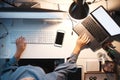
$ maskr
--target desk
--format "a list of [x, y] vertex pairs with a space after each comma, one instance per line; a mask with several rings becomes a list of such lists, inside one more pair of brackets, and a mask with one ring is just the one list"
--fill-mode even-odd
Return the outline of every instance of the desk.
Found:
[[[38, 20], [30, 19], [32, 20], [24, 19], [12, 19], [8, 20], [2, 20], [2, 22], [6, 24], [4, 25], [8, 28], [9, 32], [11, 32], [15, 30], [36, 30], [34, 29], [41, 30], [52, 30], [56, 32], [58, 30], [63, 30], [65, 31], [65, 35], [63, 45], [60, 49], [60, 47], [55, 47], [54, 45], [50, 45], [28, 44], [26, 49], [21, 57], [22, 58], [66, 58], [71, 55], [71, 54], [76, 43], [76, 41], [77, 37], [78, 37], [76, 33], [73, 32], [73, 35], [71, 35], [72, 29], [72, 24], [70, 20], [42, 20], [36, 19]], [[0, 57], [3, 58], [9, 58], [13, 56], [16, 50], [16, 48], [15, 44], [11, 44], [10, 41], [10, 37], [9, 35], [5, 38], [0, 40], [1, 44], [0, 42], [1, 47], [0, 54], [1, 56]], [[95, 52], [94, 52], [89, 48], [87, 48], [83, 50], [82, 49], [80, 57], [85, 58], [83, 57], [88, 58], [97, 58], [97, 57], [96, 53], [101, 52], [105, 53], [104, 50], [101, 49]]]
[[[10, 19], [12, 20], [8, 20], [2, 21], [6, 24], [5, 25], [8, 29], [9, 33], [15, 30], [38, 30], [36, 31], [43, 30], [51, 30], [55, 32], [56, 34], [57, 30], [63, 30], [65, 31], [65, 35], [63, 45], [62, 47], [55, 47], [54, 44], [50, 45], [40, 44], [27, 44], [27, 46], [21, 57], [22, 58], [65, 58], [71, 55], [73, 49], [77, 38], [77, 36], [74, 32], [74, 35], [71, 35], [72, 29], [71, 24], [67, 24], [72, 22], [68, 21], [70, 20], [64, 21], [66, 20], [42, 20], [36, 19], [38, 20], [30, 19], [32, 20], [24, 19]], [[1, 45], [0, 55], [1, 55], [0, 57], [3, 58], [9, 58], [13, 56], [16, 50], [16, 45], [11, 43], [10, 40], [10, 35], [9, 35], [5, 38], [0, 40], [1, 41], [0, 45]]]

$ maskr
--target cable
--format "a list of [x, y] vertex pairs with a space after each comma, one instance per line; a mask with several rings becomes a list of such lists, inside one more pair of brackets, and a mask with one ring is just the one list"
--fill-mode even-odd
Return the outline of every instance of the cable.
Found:
[[14, 7], [18, 7], [16, 5], [5, 0], [1, 0], [1, 1]]
[[[72, 24], [72, 30], [71, 35], [73, 35], [73, 31], [74, 23], [75, 22], [77, 21], [72, 20], [70, 16], [68, 15], [69, 18]], [[73, 23], [73, 21], [74, 21], [74, 22]]]
[[108, 2], [107, 1], [109, 0], [105, 0], [106, 2], [106, 8], [108, 11]]
[[94, 1], [89, 1], [87, 2], [86, 0], [87, 4], [91, 4], [96, 3], [101, 1], [103, 0], [97, 0], [99, 1], [96, 0], [92, 0]]
[[[3, 33], [0, 32], [0, 39], [4, 38], [9, 34], [8, 31], [8, 30], [3, 23], [0, 23], [1, 26], [0, 27], [2, 28], [6, 31]], [[2, 29], [0, 30], [3, 31]]]

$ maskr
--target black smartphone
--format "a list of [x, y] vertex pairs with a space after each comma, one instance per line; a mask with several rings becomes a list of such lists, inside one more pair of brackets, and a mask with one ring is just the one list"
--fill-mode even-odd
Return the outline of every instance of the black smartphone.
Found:
[[56, 34], [55, 44], [54, 45], [58, 47], [61, 47], [63, 43], [65, 33], [66, 32], [62, 30], [58, 30]]

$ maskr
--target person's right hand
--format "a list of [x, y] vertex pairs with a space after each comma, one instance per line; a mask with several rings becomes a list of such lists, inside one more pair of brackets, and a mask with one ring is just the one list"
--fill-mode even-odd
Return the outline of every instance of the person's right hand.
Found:
[[76, 46], [80, 48], [84, 46], [90, 42], [89, 36], [88, 36], [85, 34], [81, 35], [83, 36], [80, 35], [77, 40], [76, 42]]
[[89, 43], [90, 41], [89, 36], [88, 36], [85, 34], [81, 35], [80, 35], [77, 40], [76, 43], [75, 47], [73, 51], [74, 54], [79, 54], [80, 51], [82, 47]]

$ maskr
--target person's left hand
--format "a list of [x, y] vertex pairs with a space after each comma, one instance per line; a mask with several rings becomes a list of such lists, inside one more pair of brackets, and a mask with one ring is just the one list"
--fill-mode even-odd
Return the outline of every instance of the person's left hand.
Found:
[[26, 47], [25, 38], [21, 36], [22, 37], [19, 37], [16, 41], [16, 49], [17, 47], [16, 51], [15, 58], [19, 60], [19, 59], [21, 55], [25, 49]]

